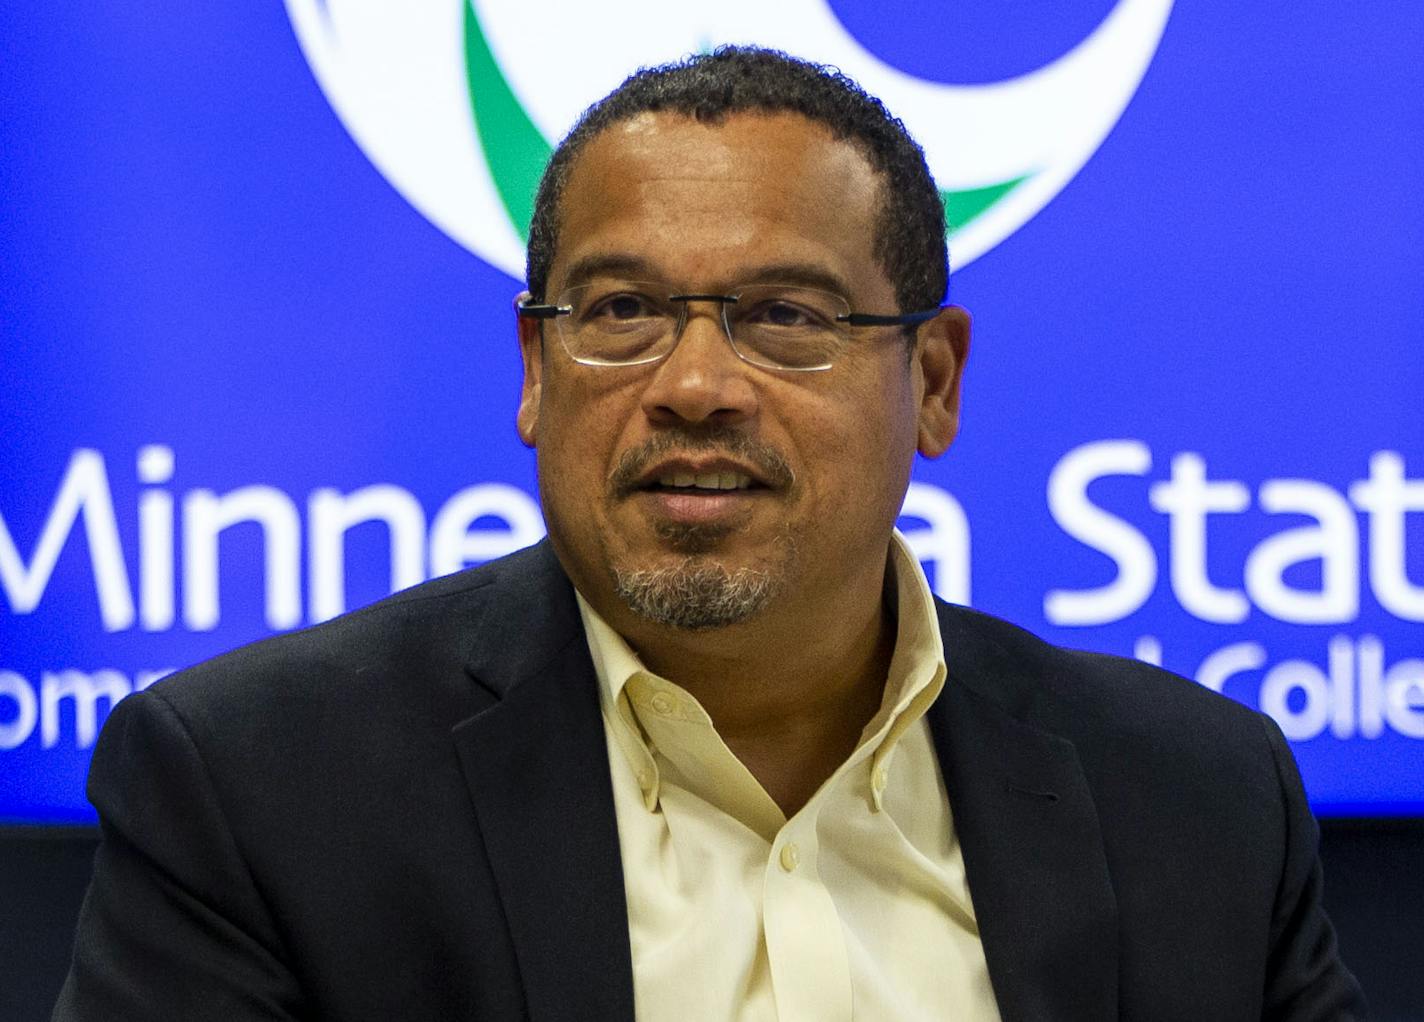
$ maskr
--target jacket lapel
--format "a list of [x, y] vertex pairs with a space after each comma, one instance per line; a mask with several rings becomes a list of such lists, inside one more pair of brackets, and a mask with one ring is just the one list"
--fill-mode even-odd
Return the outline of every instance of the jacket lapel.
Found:
[[[454, 740], [506, 913], [533, 1022], [633, 1018], [632, 968], [615, 810], [595, 678], [571, 588], [546, 542], [507, 561], [469, 625], [477, 640], [467, 659], [467, 671], [498, 701], [454, 729]], [[974, 622], [961, 611], [940, 607], [950, 670], [945, 690], [928, 714], [962, 851], [991, 980], [1004, 1022], [1050, 1018], [1107, 1018], [1117, 1016], [1118, 931], [1115, 902], [1095, 807], [1072, 742], [1026, 723], [1023, 709], [1004, 706], [1002, 665], [976, 651]]]
[[1118, 930], [1116, 906], [1096, 810], [1073, 744], [1029, 725], [980, 690], [1005, 687], [986, 679], [963, 620], [948, 628], [944, 608], [940, 613], [950, 667], [946, 688], [928, 715], [961, 848], [992, 985], [1004, 1022], [1053, 1018], [1116, 1018], [1118, 1013]]
[[507, 917], [532, 1021], [633, 1018], [632, 968], [615, 810], [595, 677], [570, 585], [545, 543], [521, 556], [493, 584], [471, 631], [479, 638], [468, 658], [468, 672], [499, 701], [454, 729], [454, 740]]

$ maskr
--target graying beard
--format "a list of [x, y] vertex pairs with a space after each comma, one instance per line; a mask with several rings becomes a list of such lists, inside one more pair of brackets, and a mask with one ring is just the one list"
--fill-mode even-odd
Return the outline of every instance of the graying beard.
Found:
[[689, 557], [678, 565], [655, 569], [615, 570], [614, 579], [617, 593], [632, 611], [656, 623], [688, 630], [706, 630], [725, 627], [746, 621], [764, 609], [775, 595], [773, 576], [767, 571], [744, 567], [733, 571]]

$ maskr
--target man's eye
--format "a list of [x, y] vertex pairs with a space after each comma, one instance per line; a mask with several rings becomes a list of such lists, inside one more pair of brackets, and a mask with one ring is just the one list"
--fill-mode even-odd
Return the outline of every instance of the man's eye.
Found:
[[755, 324], [779, 328], [807, 328], [821, 325], [823, 319], [814, 312], [794, 303], [783, 301], [768, 301], [751, 310], [746, 320]]
[[651, 304], [642, 296], [634, 294], [618, 294], [599, 300], [590, 311], [591, 317], [604, 318], [614, 320], [630, 320], [647, 317], [654, 314]]

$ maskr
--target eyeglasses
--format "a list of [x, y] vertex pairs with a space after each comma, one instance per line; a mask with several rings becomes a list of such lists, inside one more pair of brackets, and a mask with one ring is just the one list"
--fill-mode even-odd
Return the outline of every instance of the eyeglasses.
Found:
[[668, 357], [676, 347], [689, 318], [688, 306], [693, 302], [717, 302], [722, 328], [736, 354], [748, 364], [772, 370], [816, 371], [829, 369], [850, 343], [852, 328], [915, 325], [935, 317], [939, 308], [889, 316], [852, 312], [846, 299], [834, 293], [788, 285], [760, 284], [733, 287], [728, 294], [666, 294], [667, 286], [646, 282], [621, 281], [583, 285], [560, 292], [552, 304], [519, 304], [520, 317], [553, 321], [561, 342], [572, 360], [589, 366], [632, 366], [656, 363]]

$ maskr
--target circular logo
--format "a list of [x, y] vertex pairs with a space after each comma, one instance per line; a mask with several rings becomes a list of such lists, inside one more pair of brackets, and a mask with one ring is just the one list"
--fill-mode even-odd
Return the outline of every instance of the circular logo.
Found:
[[301, 48], [326, 96], [353, 138], [394, 187], [436, 226], [476, 255], [516, 277], [522, 277], [525, 239], [538, 178], [553, 148], [588, 103], [609, 92], [635, 68], [726, 43], [756, 43], [837, 66], [884, 102], [920, 142], [944, 197], [954, 267], [962, 268], [1016, 231], [1058, 194], [1104, 141], [1136, 90], [1158, 46], [1173, 0], [1121, 0], [1087, 37], [1044, 67], [1003, 81], [961, 85], [927, 80], [890, 66], [862, 46], [822, 0], [720, 0], [704, 4], [668, 4], [654, 0], [607, 0], [597, 5], [547, 0], [413, 0], [402, 5], [361, 0], [286, 0]]

